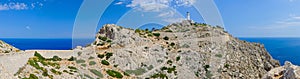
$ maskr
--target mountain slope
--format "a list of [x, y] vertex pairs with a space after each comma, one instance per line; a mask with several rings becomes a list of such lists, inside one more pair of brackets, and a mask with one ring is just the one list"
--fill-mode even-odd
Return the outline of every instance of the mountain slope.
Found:
[[[145, 30], [134, 30], [111, 24], [104, 25], [97, 34], [95, 42], [87, 47], [74, 49], [76, 58], [73, 60], [68, 60], [67, 58], [63, 58], [59, 61], [54, 61], [48, 58], [48, 60], [33, 60], [35, 59], [44, 57], [32, 57], [33, 61], [28, 61], [28, 64], [23, 67], [16, 75], [21, 78], [30, 77], [30, 74], [35, 75], [40, 78], [87, 78], [169, 78], [188, 79], [211, 78], [233, 78], [254, 79], [261, 78], [269, 71], [273, 68], [279, 66], [279, 62], [273, 59], [265, 49], [264, 46], [256, 43], [251, 43], [234, 38], [220, 27], [213, 27], [205, 24], [191, 23], [188, 21], [182, 21], [184, 22], [171, 24], [162, 29], [153, 31]], [[58, 63], [59, 68], [51, 67], [41, 64], [44, 62], [51, 62]], [[54, 70], [62, 73], [57, 75], [55, 72], [45, 72], [48, 71]], [[32, 67], [34, 62], [40, 66], [37, 67]], [[68, 64], [75, 68], [67, 68]], [[44, 76], [43, 74], [47, 73], [48, 75]]]
[[7, 53], [16, 52], [20, 51], [20, 50], [4, 42], [0, 40], [0, 54], [3, 53]]

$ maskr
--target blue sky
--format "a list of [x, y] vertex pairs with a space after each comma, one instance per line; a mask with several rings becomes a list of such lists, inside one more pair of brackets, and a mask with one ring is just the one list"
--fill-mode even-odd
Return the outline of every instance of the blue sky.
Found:
[[[8, 0], [0, 0], [0, 38], [71, 38], [75, 19], [79, 10], [83, 0]], [[216, 5], [217, 6], [222, 17], [227, 31], [237, 37], [300, 37], [300, 0], [227, 0], [214, 0]], [[137, 28], [141, 26], [136, 24], [148, 24], [155, 23], [164, 25], [170, 23], [179, 21], [183, 19], [187, 11], [191, 13], [192, 19], [197, 22], [204, 22], [199, 12], [192, 6], [200, 0], [162, 0], [158, 1], [154, 0], [114, 0], [105, 11], [100, 20], [97, 29], [101, 28], [102, 25], [107, 24], [117, 24], [126, 27], [133, 28]], [[105, 5], [107, 4], [99, 3], [99, 5]]]

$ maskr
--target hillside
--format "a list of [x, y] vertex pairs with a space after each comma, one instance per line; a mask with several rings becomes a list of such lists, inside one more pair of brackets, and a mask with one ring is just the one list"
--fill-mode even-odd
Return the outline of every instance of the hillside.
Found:
[[0, 54], [6, 53], [19, 52], [20, 50], [6, 43], [5, 42], [0, 40]]
[[232, 78], [253, 79], [262, 78], [268, 71], [279, 66], [279, 62], [273, 59], [265, 49], [263, 45], [256, 43], [251, 43], [234, 38], [220, 27], [215, 27], [204, 24], [196, 23], [191, 23], [188, 21], [183, 21], [183, 22], [171, 24], [159, 30], [150, 31], [148, 30], [134, 30], [111, 24], [104, 25], [100, 30], [97, 35], [94, 43], [87, 47], [79, 48], [74, 49], [74, 57], [68, 58], [62, 58], [55, 56], [51, 58], [46, 58], [42, 56], [36, 51], [35, 56], [29, 59], [27, 64], [21, 68], [15, 75], [20, 78], [52, 78], [56, 79], [67, 78], [154, 78], [187, 79], [215, 78], [228, 79]]

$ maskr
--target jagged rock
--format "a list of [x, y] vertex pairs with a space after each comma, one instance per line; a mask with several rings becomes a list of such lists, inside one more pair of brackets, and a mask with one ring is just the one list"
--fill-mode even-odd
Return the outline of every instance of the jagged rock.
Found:
[[292, 64], [291, 62], [286, 61], [284, 65], [285, 66], [278, 67], [273, 69], [266, 74], [263, 79], [300, 79], [300, 75], [299, 77], [300, 74], [299, 69], [300, 71], [300, 67]]

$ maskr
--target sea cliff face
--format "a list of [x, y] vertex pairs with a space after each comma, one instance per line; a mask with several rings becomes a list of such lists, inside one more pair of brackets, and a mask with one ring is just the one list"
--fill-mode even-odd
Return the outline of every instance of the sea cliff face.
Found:
[[81, 48], [81, 47], [74, 49], [74, 57], [68, 58], [61, 58], [57, 57], [49, 58], [45, 58], [36, 52], [35, 56], [29, 59], [28, 63], [15, 74], [17, 77], [22, 78], [36, 77], [41, 78], [104, 78], [164, 78], [177, 79], [196, 79], [207, 78], [228, 79], [232, 78], [253, 79], [261, 78], [269, 71], [275, 67], [279, 67], [279, 62], [273, 59], [265, 49], [263, 45], [256, 43], [251, 43], [235, 38], [220, 27], [215, 27], [204, 24], [196, 23], [191, 23], [188, 21], [182, 21], [184, 22], [170, 24], [162, 29], [150, 31], [151, 30], [140, 30], [138, 29], [134, 30], [111, 24], [104, 25], [97, 34], [94, 42], [90, 46]]

